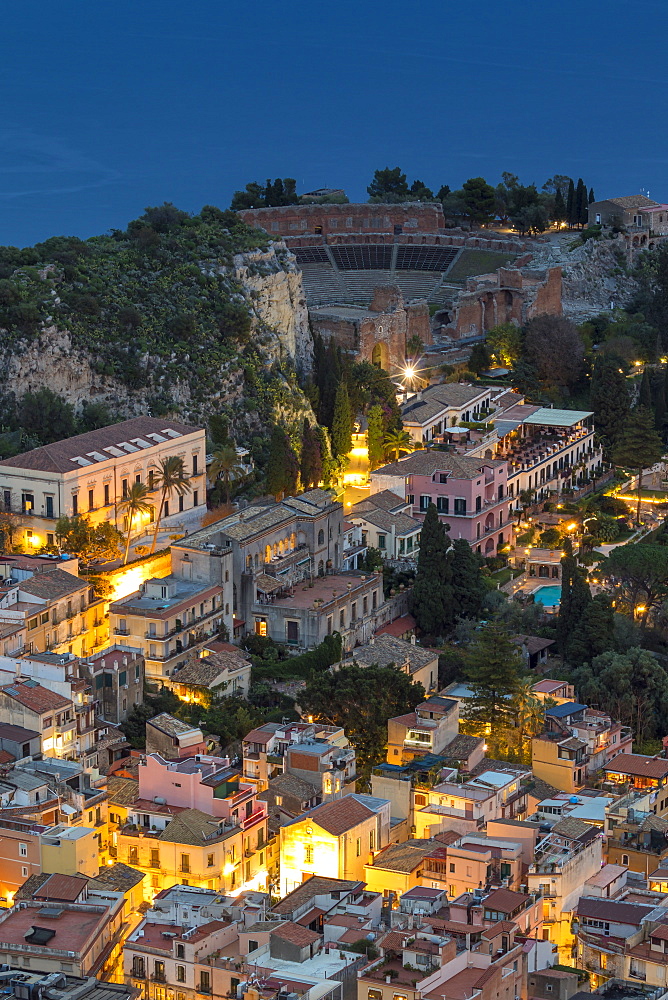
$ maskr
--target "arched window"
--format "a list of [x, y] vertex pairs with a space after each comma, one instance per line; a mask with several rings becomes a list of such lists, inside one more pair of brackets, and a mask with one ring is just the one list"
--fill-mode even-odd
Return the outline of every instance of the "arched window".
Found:
[[320, 529], [318, 533], [318, 544], [320, 545], [324, 544], [324, 530]]

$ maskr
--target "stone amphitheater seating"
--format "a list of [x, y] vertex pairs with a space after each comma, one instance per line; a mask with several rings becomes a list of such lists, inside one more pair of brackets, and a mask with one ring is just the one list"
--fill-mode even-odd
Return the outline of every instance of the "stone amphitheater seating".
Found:
[[396, 270], [419, 270], [445, 272], [459, 252], [460, 247], [448, 247], [417, 245], [399, 245], [397, 249]]
[[334, 261], [339, 269], [349, 271], [390, 269], [392, 263], [393, 245], [371, 244], [369, 245], [337, 245], [330, 248]]
[[344, 288], [338, 273], [327, 260], [327, 264], [302, 264], [301, 266], [304, 289], [308, 303], [312, 305], [320, 305], [346, 301]]

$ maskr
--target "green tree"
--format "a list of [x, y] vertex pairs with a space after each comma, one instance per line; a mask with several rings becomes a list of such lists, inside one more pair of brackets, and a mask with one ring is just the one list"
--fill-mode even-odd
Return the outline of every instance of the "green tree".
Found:
[[49, 444], [73, 436], [78, 432], [73, 407], [49, 388], [44, 387], [32, 392], [25, 392], [18, 407], [18, 423], [26, 432], [37, 437], [42, 444]]
[[388, 431], [384, 438], [383, 444], [385, 455], [388, 459], [393, 458], [398, 461], [401, 455], [410, 453], [415, 449], [415, 445], [409, 433], [403, 429], [401, 430]]
[[155, 551], [159, 529], [166, 502], [173, 492], [180, 497], [191, 491], [192, 485], [185, 471], [183, 459], [178, 456], [168, 456], [160, 461], [157, 474], [154, 478], [153, 484], [154, 488], [160, 490], [160, 502], [155, 522], [154, 532], [151, 547], [151, 554]]
[[375, 171], [373, 178], [367, 189], [370, 202], [393, 203], [402, 202], [408, 199], [410, 194], [406, 177], [399, 167], [391, 168], [387, 167]]
[[595, 202], [595, 196], [593, 187], [590, 187], [589, 192], [588, 199], [588, 203], [591, 204]]
[[571, 321], [564, 317], [543, 314], [531, 319], [526, 326], [524, 340], [524, 359], [532, 366], [543, 385], [561, 388], [570, 388], [576, 383], [582, 372], [584, 355], [584, 344], [577, 328]]
[[367, 443], [369, 466], [370, 471], [372, 471], [380, 466], [384, 459], [384, 439], [383, 412], [380, 404], [375, 404], [368, 410], [367, 421]]
[[518, 692], [523, 665], [520, 651], [500, 622], [493, 621], [480, 625], [475, 640], [469, 648], [465, 672], [473, 696], [464, 701], [464, 717], [478, 735], [495, 734], [500, 730], [509, 728], [513, 722], [513, 709], [512, 700]]
[[342, 378], [337, 389], [334, 407], [334, 414], [332, 424], [332, 451], [335, 458], [340, 459], [348, 455], [352, 446], [352, 438], [353, 416], [346, 382]]
[[614, 612], [609, 597], [602, 593], [596, 595], [585, 607], [577, 629], [569, 639], [569, 651], [571, 662], [576, 664], [583, 663], [591, 663], [594, 658], [615, 647], [614, 624], [615, 626]]
[[123, 566], [127, 563], [132, 532], [133, 519], [138, 516], [152, 513], [154, 509], [149, 488], [146, 484], [139, 482], [133, 482], [127, 492], [118, 505], [119, 513], [125, 517], [127, 523], [126, 530], [126, 541], [123, 560]]
[[511, 702], [511, 709], [517, 729], [518, 762], [531, 765], [531, 738], [539, 734], [544, 729], [546, 704], [536, 696], [533, 689], [535, 678], [530, 676], [520, 679]]
[[608, 460], [622, 435], [630, 414], [630, 403], [626, 378], [619, 368], [618, 360], [609, 356], [597, 356], [592, 372], [590, 396], [591, 407], [594, 412], [594, 424], [606, 458]]
[[541, 532], [539, 539], [539, 543], [541, 547], [549, 549], [556, 549], [560, 547], [561, 543], [561, 532], [555, 527], [550, 527]]
[[573, 228], [577, 223], [578, 219], [576, 214], [575, 195], [575, 187], [572, 179], [569, 179], [566, 206], [566, 220], [570, 228]]
[[416, 179], [411, 185], [410, 190], [410, 194], [411, 200], [426, 202], [431, 202], [435, 200], [433, 192], [420, 180]]
[[451, 556], [451, 584], [453, 608], [455, 616], [465, 618], [474, 619], [479, 617], [487, 594], [487, 588], [481, 571], [482, 567], [479, 558], [465, 539], [457, 539], [452, 543]]
[[78, 515], [73, 517], [61, 516], [56, 522], [55, 533], [61, 549], [79, 557], [84, 566], [95, 562], [113, 561], [119, 557], [123, 537], [114, 525], [106, 521], [93, 526], [86, 515]]
[[233, 445], [229, 444], [219, 448], [213, 453], [211, 462], [208, 468], [208, 475], [214, 481], [221, 479], [224, 485], [225, 495], [225, 503], [230, 503], [230, 494], [231, 482], [241, 477], [244, 471]]
[[613, 460], [616, 465], [637, 470], [637, 493], [636, 522], [639, 524], [642, 495], [642, 485], [643, 471], [660, 460], [663, 453], [663, 444], [654, 427], [653, 413], [645, 407], [640, 406], [632, 410], [622, 434], [613, 452]]
[[573, 554], [571, 541], [568, 537], [564, 541], [564, 554], [561, 560], [561, 568], [562, 572], [560, 608], [557, 623], [557, 639], [561, 655], [567, 660], [571, 660], [571, 643], [579, 628], [584, 614], [592, 599], [590, 590], [582, 571], [578, 566]]
[[483, 343], [474, 344], [468, 363], [469, 369], [479, 375], [489, 368], [490, 359], [488, 350]]
[[343, 727], [357, 753], [358, 773], [367, 784], [372, 768], [385, 760], [387, 740], [387, 720], [413, 710], [424, 698], [424, 688], [395, 666], [384, 667], [374, 666], [363, 667], [353, 664], [332, 672], [327, 670], [314, 676], [300, 693], [300, 705], [304, 715], [329, 724]]
[[561, 189], [558, 188], [555, 195], [553, 211], [552, 215], [555, 222], [560, 223], [566, 221], [566, 207]]
[[472, 222], [481, 223], [489, 222], [493, 218], [495, 209], [495, 190], [481, 177], [468, 179], [462, 186], [463, 198], [467, 213]]
[[599, 567], [599, 573], [606, 581], [616, 601], [615, 609], [632, 617], [639, 615], [642, 626], [646, 624], [649, 615], [660, 607], [668, 598], [668, 547], [660, 544], [646, 543], [620, 545], [613, 549]]
[[110, 425], [114, 421], [107, 407], [100, 403], [94, 402], [84, 401], [78, 423], [78, 430], [83, 433]]
[[501, 366], [510, 367], [519, 359], [522, 351], [522, 335], [520, 329], [512, 323], [504, 323], [496, 326], [489, 331], [486, 338], [486, 344], [492, 355]]
[[452, 575], [452, 557], [449, 551], [449, 540], [444, 526], [440, 521], [434, 504], [430, 503], [423, 522], [415, 581], [411, 594], [412, 613], [420, 630], [430, 635], [440, 636], [450, 631], [454, 622]]
[[302, 433], [302, 447], [300, 467], [300, 475], [302, 488], [316, 487], [321, 483], [323, 468], [320, 440], [315, 428], [312, 428], [307, 418], [304, 418]]
[[649, 409], [652, 405], [652, 395], [649, 372], [648, 368], [646, 367], [643, 372], [641, 379], [639, 390], [638, 405]]
[[285, 495], [290, 495], [296, 493], [299, 474], [299, 465], [285, 433], [278, 425], [273, 425], [269, 450], [269, 456], [265, 472], [266, 485], [267, 491], [278, 499]]
[[598, 707], [634, 730], [635, 741], [641, 742], [645, 739], [663, 735], [665, 715], [668, 708], [668, 674], [662, 664], [648, 651], [636, 646], [623, 653], [607, 651], [573, 671], [572, 678], [580, 699]]

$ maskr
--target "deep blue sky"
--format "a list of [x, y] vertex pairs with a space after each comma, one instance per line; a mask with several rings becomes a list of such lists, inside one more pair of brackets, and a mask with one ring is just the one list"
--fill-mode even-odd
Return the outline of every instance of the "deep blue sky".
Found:
[[599, 197], [633, 194], [644, 188], [657, 200], [668, 200], [668, 66], [658, 53], [668, 34], [668, 4], [663, 0], [563, 0], [550, 4], [534, 0], [339, 0], [335, 3], [265, 0], [235, 4], [234, 0], [4, 0], [0, 68], [0, 244], [27, 245], [55, 234], [91, 235], [125, 225], [148, 205], [168, 200], [191, 212], [210, 202], [226, 208], [234, 189], [269, 176], [295, 176], [301, 191], [321, 186], [344, 187], [352, 200], [363, 200], [374, 168], [394, 164], [433, 187], [460, 185], [467, 177], [482, 175], [495, 184], [506, 169], [540, 185], [555, 172], [583, 177]]

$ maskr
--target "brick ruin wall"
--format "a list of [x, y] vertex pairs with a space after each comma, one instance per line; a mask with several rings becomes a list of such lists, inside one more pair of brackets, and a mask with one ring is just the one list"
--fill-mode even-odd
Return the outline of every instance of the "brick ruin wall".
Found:
[[355, 356], [356, 360], [380, 364], [385, 370], [392, 371], [403, 367], [407, 354], [407, 342], [416, 334], [425, 345], [432, 344], [432, 336], [428, 304], [423, 299], [404, 304], [400, 289], [396, 286], [377, 286], [368, 312], [360, 311], [359, 317], [346, 317], [339, 315], [335, 309], [330, 312], [325, 308], [313, 312], [311, 319], [313, 329], [321, 335], [325, 341], [334, 340], [345, 352]]
[[530, 319], [541, 314], [562, 316], [562, 271], [560, 267], [553, 267], [544, 272], [533, 272], [501, 267], [494, 276], [485, 276], [479, 279], [469, 279], [464, 290], [458, 296], [442, 330], [444, 334], [455, 340], [479, 336], [501, 323], [512, 322], [519, 326], [523, 325]]
[[280, 237], [310, 233], [325, 236], [333, 234], [370, 232], [392, 234], [406, 230], [415, 233], [436, 233], [444, 231], [445, 223], [442, 206], [438, 204], [404, 203], [400, 204], [347, 204], [299, 205], [242, 210], [239, 214], [248, 225], [262, 228], [270, 235]]

